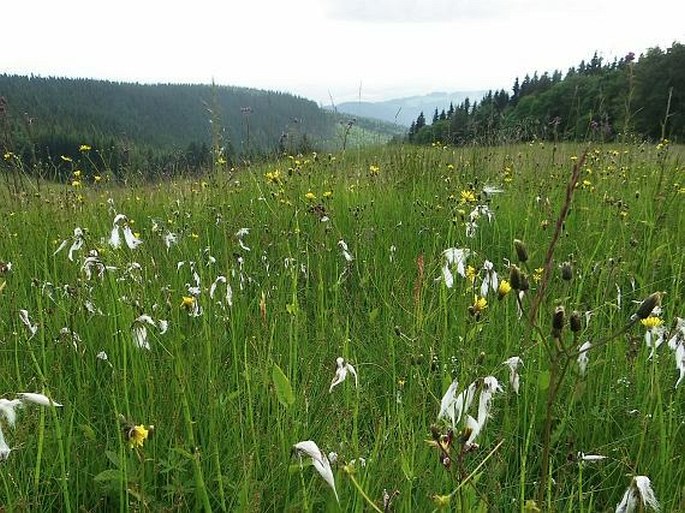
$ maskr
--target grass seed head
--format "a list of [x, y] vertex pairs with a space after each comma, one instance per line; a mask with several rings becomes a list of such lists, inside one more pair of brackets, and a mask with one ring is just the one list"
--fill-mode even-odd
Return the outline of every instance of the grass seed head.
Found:
[[529, 257], [527, 249], [523, 241], [518, 239], [514, 239], [514, 246], [519, 262], [523, 263], [527, 262]]

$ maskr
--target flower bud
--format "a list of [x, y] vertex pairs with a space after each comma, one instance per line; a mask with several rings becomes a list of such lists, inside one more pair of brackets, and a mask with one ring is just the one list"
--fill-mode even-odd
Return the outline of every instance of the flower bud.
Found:
[[528, 254], [527, 249], [525, 245], [522, 241], [518, 239], [514, 239], [514, 245], [517, 256], [519, 262], [527, 262], [528, 258]]
[[658, 306], [660, 306], [661, 302], [661, 292], [655, 292], [648, 296], [640, 305], [637, 311], [632, 318], [645, 319], [650, 316], [651, 312]]
[[572, 280], [573, 276], [573, 269], [570, 262], [567, 261], [562, 264], [561, 265], [561, 276], [564, 281], [568, 281]]
[[565, 310], [563, 306], [557, 306], [553, 315], [552, 324], [552, 333], [554, 337], [559, 337], [563, 328], [564, 324], [565, 316]]
[[570, 328], [573, 333], [577, 333], [580, 332], [582, 328], [581, 319], [580, 313], [578, 311], [574, 310], [571, 315], [569, 320], [570, 324]]
[[521, 289], [521, 271], [516, 265], [512, 265], [510, 271], [509, 279], [509, 283], [513, 289], [517, 291]]
[[524, 273], [521, 273], [520, 291], [527, 291], [530, 287], [528, 276]]

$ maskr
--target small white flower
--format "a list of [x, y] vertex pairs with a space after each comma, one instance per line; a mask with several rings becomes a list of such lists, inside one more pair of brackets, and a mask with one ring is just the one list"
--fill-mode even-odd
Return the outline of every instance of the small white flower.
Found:
[[38, 330], [37, 324], [33, 324], [29, 316], [28, 311], [24, 309], [20, 309], [19, 312], [20, 319], [27, 328], [31, 334], [31, 337], [35, 336]]
[[342, 254], [344, 258], [347, 262], [351, 262], [355, 259], [354, 258], [350, 252], [348, 247], [345, 241], [341, 239], [341, 240], [338, 241], [338, 246], [340, 247]]
[[465, 269], [466, 261], [470, 255], [471, 251], [467, 248], [458, 248], [450, 247], [442, 252], [445, 262], [442, 269], [444, 282], [448, 288], [452, 288], [453, 284], [453, 278], [451, 269], [456, 267], [456, 271], [461, 277], [466, 277], [466, 273]]
[[108, 362], [108, 356], [106, 352], [104, 351], [99, 351], [101, 352], [97, 353], [96, 358], [103, 361]]
[[594, 462], [601, 461], [607, 458], [606, 457], [606, 456], [594, 454], [585, 454], [582, 452], [578, 452], [577, 457], [579, 461], [588, 462]]
[[132, 324], [131, 331], [132, 336], [135, 346], [142, 349], [150, 350], [149, 340], [148, 342], [146, 323], [147, 324], [156, 328], [156, 324], [150, 316], [143, 314], [134, 320]]
[[585, 375], [589, 361], [589, 351], [592, 346], [591, 342], [587, 341], [579, 347], [579, 354], [577, 360], [581, 376]]
[[[73, 262], [73, 253], [81, 249], [85, 242], [84, 236], [84, 232], [81, 228], [77, 227], [73, 230], [73, 235], [71, 240], [72, 244], [68, 252], [68, 259]], [[56, 255], [58, 253], [68, 245], [69, 241], [68, 239], [63, 241], [58, 248], [54, 251], [53, 255]]]
[[173, 233], [169, 231], [165, 234], [164, 239], [164, 243], [167, 249], [167, 253], [170, 250], [171, 246], [177, 243], [178, 241], [178, 236], [174, 233]]
[[458, 383], [455, 378], [441, 400], [441, 406], [438, 419], [445, 418], [449, 418], [453, 429], [459, 423], [463, 415], [467, 413], [472, 403], [478, 384], [477, 382], [471, 383], [468, 388], [457, 395]]
[[160, 320], [158, 321], [159, 333], [160, 335], [165, 334], [168, 330], [168, 328], [169, 324], [167, 320]]
[[123, 229], [124, 236], [127, 246], [131, 249], [135, 249], [144, 242], [137, 237], [136, 237], [127, 223]]
[[345, 361], [341, 356], [336, 359], [336, 372], [334, 377], [329, 388], [329, 393], [331, 393], [334, 387], [341, 383], [346, 379], [348, 372], [354, 376], [355, 382], [355, 387], [358, 387], [358, 378], [357, 373], [354, 367], [349, 363]]
[[297, 443], [293, 446], [299, 457], [301, 457], [303, 453], [311, 458], [313, 466], [330, 487], [333, 491], [337, 502], [339, 501], [333, 474], [328, 458], [319, 448], [316, 443], [310, 440]]
[[24, 403], [31, 403], [43, 406], [51, 406], [60, 407], [63, 405], [56, 402], [44, 395], [39, 393], [18, 393], [17, 396]]
[[245, 245], [243, 241], [243, 238], [249, 234], [250, 232], [249, 228], [242, 228], [237, 231], [235, 235], [237, 237], [239, 244], [242, 249], [246, 251], [251, 251], [250, 248]]
[[8, 445], [5, 440], [1, 427], [0, 428], [0, 461], [4, 461], [7, 460], [12, 450]]
[[660, 511], [660, 506], [652, 488], [650, 479], [646, 476], [635, 476], [630, 485], [624, 494], [622, 499], [616, 508], [616, 513], [631, 513], [637, 510], [639, 503], [642, 502], [643, 507], [649, 507], [656, 512]]
[[483, 265], [483, 269], [485, 273], [481, 287], [481, 297], [486, 297], [489, 291], [491, 290], [496, 293], [497, 293], [499, 285], [499, 279], [497, 274], [494, 268], [494, 264], [488, 260], [486, 260]]
[[673, 336], [669, 339], [668, 343], [668, 347], [673, 350], [677, 349], [678, 344], [685, 342], [685, 319], [678, 317], [676, 323], [676, 325]]
[[500, 193], [502, 193], [505, 191], [500, 187], [499, 187], [487, 185], [483, 187], [483, 193], [484, 193], [488, 196]]
[[513, 356], [502, 363], [508, 366], [510, 370], [510, 384], [515, 393], [518, 394], [520, 386], [520, 377], [517, 370], [520, 365], [523, 365], [523, 360], [517, 356]]
[[16, 420], [16, 409], [22, 406], [22, 402], [18, 399], [10, 400], [4, 398], [0, 398], [0, 412], [5, 418], [8, 424], [12, 427], [14, 427]]
[[685, 342], [680, 341], [678, 344], [675, 351], [676, 368], [678, 369], [680, 375], [675, 385], [675, 388], [679, 388], [678, 387], [685, 377]]

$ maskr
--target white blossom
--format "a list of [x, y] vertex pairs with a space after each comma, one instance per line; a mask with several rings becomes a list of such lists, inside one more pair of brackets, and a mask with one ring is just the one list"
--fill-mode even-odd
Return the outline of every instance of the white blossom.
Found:
[[658, 501], [652, 488], [650, 479], [646, 476], [635, 476], [630, 485], [624, 494], [622, 499], [615, 509], [616, 513], [631, 513], [637, 511], [640, 501], [644, 507], [649, 507], [654, 511], [660, 511], [660, 506]]
[[336, 372], [334, 377], [330, 385], [329, 389], [329, 393], [332, 392], [333, 388], [344, 381], [346, 379], [348, 372], [354, 376], [355, 382], [355, 387], [359, 386], [358, 385], [358, 378], [357, 373], [354, 367], [349, 363], [345, 361], [341, 356], [336, 359]]
[[23, 403], [31, 403], [43, 406], [51, 406], [60, 407], [63, 405], [56, 402], [49, 398], [43, 394], [37, 393], [18, 393], [17, 396]]
[[319, 448], [316, 443], [310, 440], [297, 443], [293, 446], [299, 457], [303, 455], [309, 456], [315, 469], [332, 489], [336, 499], [339, 502], [333, 474], [328, 458]]
[[38, 325], [33, 323], [30, 318], [28, 311], [24, 309], [19, 309], [19, 315], [20, 319], [27, 328], [31, 334], [31, 337], [35, 336], [38, 330]]
[[510, 377], [509, 381], [512, 388], [517, 395], [519, 393], [520, 383], [520, 377], [517, 370], [520, 365], [523, 365], [523, 360], [517, 356], [513, 356], [506, 360], [503, 364], [508, 366], [510, 370]]
[[589, 351], [592, 346], [591, 342], [587, 341], [579, 347], [579, 354], [577, 360], [581, 376], [585, 375], [589, 361]]
[[347, 243], [343, 240], [342, 239], [338, 241], [338, 246], [340, 247], [342, 255], [347, 262], [351, 262], [355, 259], [354, 258], [350, 252]]

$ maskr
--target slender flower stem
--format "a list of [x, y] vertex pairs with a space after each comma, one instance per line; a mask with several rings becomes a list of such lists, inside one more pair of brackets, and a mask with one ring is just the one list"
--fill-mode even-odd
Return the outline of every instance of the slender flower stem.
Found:
[[383, 513], [383, 511], [370, 499], [364, 490], [351, 472], [348, 472], [348, 476], [361, 495], [364, 499], [370, 506], [373, 510], [379, 513]]

